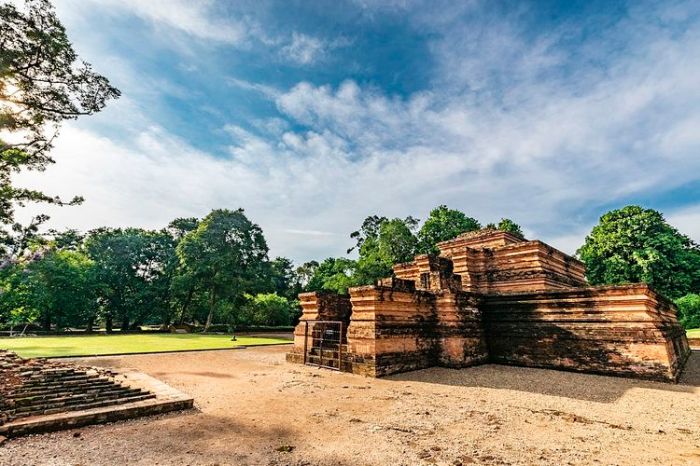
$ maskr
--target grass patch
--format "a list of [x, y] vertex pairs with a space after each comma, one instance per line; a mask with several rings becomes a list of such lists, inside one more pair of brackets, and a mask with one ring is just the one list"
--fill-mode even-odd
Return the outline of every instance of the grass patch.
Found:
[[696, 328], [698, 329], [692, 329], [686, 330], [686, 333], [688, 338], [700, 338], [700, 328]]
[[23, 357], [53, 357], [102, 355], [135, 353], [219, 349], [234, 348], [238, 346], [268, 345], [273, 344], [290, 343], [290, 340], [278, 338], [254, 337], [240, 336], [234, 343], [229, 335], [171, 334], [131, 334], [124, 335], [65, 336], [45, 337], [10, 338], [0, 338], [0, 349], [7, 349], [15, 352]]

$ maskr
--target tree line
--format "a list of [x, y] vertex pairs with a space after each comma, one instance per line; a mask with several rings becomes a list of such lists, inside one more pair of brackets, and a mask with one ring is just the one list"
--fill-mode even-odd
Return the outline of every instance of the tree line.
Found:
[[268, 259], [268, 248], [261, 229], [247, 218], [242, 209], [234, 211], [221, 209], [213, 211], [203, 219], [181, 218], [173, 221], [164, 229], [155, 231], [136, 228], [98, 228], [83, 235], [74, 230], [34, 236], [23, 253], [6, 259], [0, 270], [0, 319], [10, 325], [36, 321], [45, 330], [59, 330], [69, 327], [80, 327], [90, 330], [101, 323], [109, 333], [116, 326], [124, 331], [138, 329], [141, 325], [201, 322], [207, 330], [215, 320], [230, 325], [290, 325], [297, 311], [296, 298], [299, 288], [294, 281], [291, 261], [284, 258]]
[[[351, 236], [355, 244], [348, 252], [357, 254], [357, 259], [343, 256], [308, 262], [296, 267], [287, 258], [270, 259], [262, 229], [248, 220], [243, 211], [215, 210], [202, 219], [178, 218], [161, 230], [99, 228], [84, 234], [74, 231], [40, 233], [40, 227], [49, 217], [40, 214], [24, 226], [15, 220], [15, 209], [33, 201], [69, 206], [83, 202], [79, 195], [67, 201], [50, 194], [13, 185], [12, 175], [23, 170], [42, 170], [54, 161], [49, 154], [62, 122], [101, 111], [109, 101], [118, 98], [121, 92], [77, 56], [49, 0], [27, 0], [22, 11], [11, 3], [0, 3], [0, 202], [0, 325], [38, 321], [45, 329], [82, 326], [88, 329], [103, 323], [109, 331], [116, 326], [126, 330], [148, 323], [200, 322], [208, 328], [214, 321], [233, 326], [245, 323], [276, 325], [292, 322], [299, 309], [294, 300], [300, 290], [329, 290], [339, 292], [390, 275], [392, 264], [409, 260], [417, 253], [436, 253], [436, 243], [482, 227], [480, 222], [462, 212], [442, 206], [433, 209], [423, 224], [411, 216], [403, 219], [369, 216]], [[680, 321], [688, 328], [700, 327], [700, 250], [698, 245], [667, 223], [660, 211], [629, 206], [604, 214], [576, 254], [587, 265], [587, 278], [592, 285], [646, 282], [678, 304]], [[504, 218], [497, 224], [485, 225], [523, 235], [518, 224]]]
[[[144, 325], [201, 324], [206, 332], [215, 323], [229, 328], [244, 326], [290, 326], [301, 313], [296, 297], [301, 291], [328, 290], [346, 293], [348, 287], [374, 283], [377, 279], [391, 275], [391, 266], [397, 262], [411, 260], [418, 252], [435, 252], [435, 243], [481, 227], [480, 223], [459, 211], [440, 206], [432, 211], [427, 221], [417, 231], [418, 219], [399, 219], [371, 216], [350, 237], [357, 244], [346, 252], [358, 251], [358, 260], [343, 257], [309, 262], [297, 267], [285, 257], [268, 258], [269, 251], [262, 229], [247, 218], [243, 210], [216, 209], [204, 218], [177, 218], [161, 231], [136, 228], [98, 228], [83, 234], [75, 230], [31, 235], [25, 239], [26, 249], [4, 255], [0, 273], [0, 321], [13, 328], [31, 322], [46, 331], [60, 331], [67, 328], [80, 328], [90, 331], [102, 325], [107, 332], [136, 330]], [[501, 220], [500, 226], [521, 235], [519, 227], [509, 220]]]

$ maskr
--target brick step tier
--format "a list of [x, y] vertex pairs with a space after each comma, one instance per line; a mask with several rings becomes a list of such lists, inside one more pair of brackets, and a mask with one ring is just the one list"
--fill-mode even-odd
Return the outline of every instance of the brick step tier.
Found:
[[127, 404], [155, 398], [155, 394], [143, 393], [117, 397], [109, 399], [100, 399], [78, 403], [61, 405], [51, 408], [33, 410], [31, 411], [15, 412], [14, 414], [10, 411], [11, 415], [10, 419], [13, 420], [35, 416], [54, 414], [72, 411], [79, 411], [111, 406]]
[[78, 411], [132, 403], [153, 399], [156, 395], [144, 390], [124, 385], [114, 378], [114, 372], [67, 365], [63, 363], [38, 359], [25, 360], [10, 352], [0, 350], [0, 426], [18, 419], [22, 419], [73, 411]]
[[102, 391], [94, 391], [91, 393], [73, 393], [49, 394], [42, 396], [23, 398], [16, 398], [14, 401], [16, 411], [23, 410], [30, 410], [34, 408], [49, 405], [57, 405], [49, 407], [55, 407], [61, 404], [76, 404], [86, 400], [111, 399], [136, 394], [140, 394], [143, 392], [139, 389], [121, 388]]

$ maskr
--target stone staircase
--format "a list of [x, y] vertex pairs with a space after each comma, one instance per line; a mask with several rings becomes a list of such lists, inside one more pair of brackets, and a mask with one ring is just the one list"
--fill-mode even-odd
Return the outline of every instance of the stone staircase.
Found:
[[12, 352], [0, 350], [0, 425], [26, 418], [126, 404], [156, 398], [154, 394], [139, 388], [133, 388], [122, 384], [115, 379], [117, 374], [110, 371], [68, 365], [41, 359], [22, 359]]

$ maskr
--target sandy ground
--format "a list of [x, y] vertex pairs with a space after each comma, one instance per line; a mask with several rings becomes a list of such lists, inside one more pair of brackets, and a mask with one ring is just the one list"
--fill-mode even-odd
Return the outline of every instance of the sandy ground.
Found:
[[0, 447], [1, 465], [157, 465], [404, 465], [427, 464], [457, 465], [478, 464], [606, 464], [629, 465], [656, 464], [700, 464], [700, 352], [695, 350], [681, 384], [675, 385], [554, 371], [489, 365], [462, 370], [430, 369], [379, 380], [284, 363], [285, 346], [241, 350], [82, 359], [83, 363], [111, 367], [132, 367], [146, 372], [195, 397], [198, 410], [126, 422], [11, 440]]

